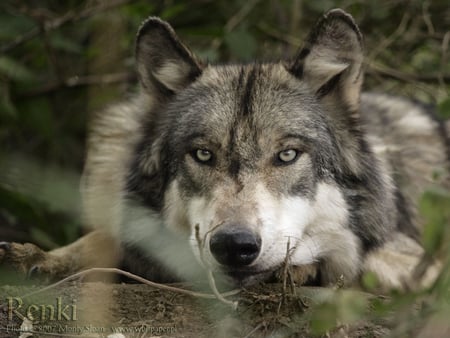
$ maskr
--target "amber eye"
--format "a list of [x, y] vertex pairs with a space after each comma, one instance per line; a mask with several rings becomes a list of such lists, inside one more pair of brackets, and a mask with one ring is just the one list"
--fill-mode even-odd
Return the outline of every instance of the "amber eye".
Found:
[[207, 163], [211, 161], [212, 159], [212, 152], [206, 149], [198, 149], [194, 151], [194, 157], [198, 162], [203, 163]]
[[287, 164], [294, 161], [297, 157], [298, 155], [298, 151], [294, 149], [287, 149], [278, 153], [278, 159], [281, 163], [286, 164]]

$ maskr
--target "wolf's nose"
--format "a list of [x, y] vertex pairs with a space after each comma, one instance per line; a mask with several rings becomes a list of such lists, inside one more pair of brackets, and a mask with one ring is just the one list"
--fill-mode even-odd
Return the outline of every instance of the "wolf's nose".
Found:
[[213, 235], [210, 240], [210, 249], [212, 254], [218, 262], [226, 266], [237, 267], [248, 265], [252, 263], [255, 260], [259, 253], [261, 248], [261, 238], [248, 230], [240, 228], [230, 228], [219, 231]]

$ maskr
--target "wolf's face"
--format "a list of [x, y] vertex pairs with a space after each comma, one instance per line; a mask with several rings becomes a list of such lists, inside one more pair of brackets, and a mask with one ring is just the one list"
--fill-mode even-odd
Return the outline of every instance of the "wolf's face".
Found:
[[359, 160], [353, 153], [362, 145], [355, 116], [358, 106], [361, 79], [361, 37], [351, 18], [340, 11], [332, 11], [319, 22], [311, 34], [304, 48], [292, 62], [221, 66], [201, 65], [179, 41], [170, 26], [157, 19], [149, 19], [139, 31], [137, 45], [137, 64], [142, 85], [152, 101], [144, 140], [140, 143], [135, 164], [141, 172], [132, 174], [130, 189], [152, 208], [162, 214], [166, 226], [187, 237], [195, 254], [206, 268], [221, 272], [235, 283], [244, 285], [267, 278], [287, 261], [298, 266], [318, 262], [327, 257], [335, 257], [344, 274], [354, 277], [359, 259], [360, 241], [349, 226], [349, 210], [339, 178], [349, 172], [357, 175], [360, 170]]
[[282, 65], [264, 65], [207, 67], [195, 83], [177, 96], [168, 106], [167, 110], [170, 120], [169, 142], [166, 147], [170, 154], [169, 162], [176, 166], [174, 177], [166, 191], [166, 219], [175, 220], [171, 226], [186, 227], [190, 233], [190, 241], [195, 252], [209, 268], [220, 269], [240, 282], [246, 282], [273, 272], [285, 261], [289, 242], [295, 264], [302, 265], [317, 261], [325, 248], [319, 247], [324, 238], [314, 238], [318, 228], [333, 227], [329, 231], [341, 232], [346, 220], [346, 208], [344, 198], [330, 180], [337, 156], [322, 108], [306, 86], [292, 76]]

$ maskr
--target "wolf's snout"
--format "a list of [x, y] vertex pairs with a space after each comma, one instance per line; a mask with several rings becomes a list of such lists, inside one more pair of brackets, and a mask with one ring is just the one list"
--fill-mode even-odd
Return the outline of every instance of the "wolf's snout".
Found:
[[233, 228], [231, 229], [226, 229], [219, 231], [213, 235], [210, 240], [210, 250], [215, 259], [221, 264], [232, 267], [237, 267], [249, 265], [257, 258], [261, 248], [261, 237], [244, 228]]

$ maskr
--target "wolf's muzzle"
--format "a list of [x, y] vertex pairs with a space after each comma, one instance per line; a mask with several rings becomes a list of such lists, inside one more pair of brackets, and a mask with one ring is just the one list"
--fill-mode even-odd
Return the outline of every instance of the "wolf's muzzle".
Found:
[[250, 265], [257, 257], [261, 248], [261, 237], [242, 227], [227, 227], [226, 229], [222, 229], [211, 236], [210, 243], [210, 251], [214, 257], [220, 264], [231, 267], [240, 267]]

